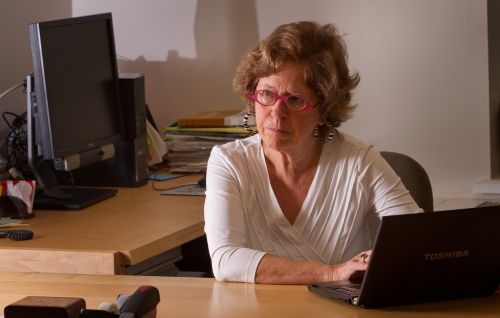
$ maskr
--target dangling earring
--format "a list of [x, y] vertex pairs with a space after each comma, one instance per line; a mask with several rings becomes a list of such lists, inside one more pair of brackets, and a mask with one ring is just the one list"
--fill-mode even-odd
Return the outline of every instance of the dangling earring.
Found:
[[323, 121], [323, 124], [327, 126], [328, 128], [329, 133], [328, 137], [323, 140], [320, 140], [319, 138], [318, 129], [319, 125], [316, 126], [313, 131], [314, 136], [317, 142], [320, 143], [325, 144], [329, 142], [333, 139], [335, 130], [333, 126], [327, 121]]
[[255, 110], [250, 110], [252, 111], [247, 112], [245, 116], [244, 115], [243, 123], [243, 127], [252, 135], [258, 134], [258, 131], [254, 131], [253, 129], [249, 128], [248, 123], [248, 119], [251, 115], [255, 114]]

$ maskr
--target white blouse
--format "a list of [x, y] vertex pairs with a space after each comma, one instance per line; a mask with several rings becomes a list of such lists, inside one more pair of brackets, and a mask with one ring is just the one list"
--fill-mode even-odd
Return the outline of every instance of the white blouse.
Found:
[[253, 282], [260, 259], [267, 253], [286, 258], [322, 263], [335, 264], [346, 262], [362, 251], [370, 249], [371, 244], [367, 219], [367, 213], [376, 213], [379, 217], [387, 215], [422, 212], [396, 174], [374, 147], [348, 135], [337, 132], [333, 140], [324, 145], [315, 177], [295, 222], [292, 226], [283, 214], [271, 186], [259, 135], [214, 147], [209, 160], [207, 172], [207, 186], [205, 206], [205, 227], [214, 275], [218, 281]]

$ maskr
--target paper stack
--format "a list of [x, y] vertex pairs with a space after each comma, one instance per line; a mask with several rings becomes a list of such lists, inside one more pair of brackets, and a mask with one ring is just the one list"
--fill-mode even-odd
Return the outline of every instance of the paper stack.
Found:
[[[229, 110], [207, 111], [201, 111], [191, 116], [183, 118], [179, 118], [177, 122], [177, 126], [182, 127], [220, 127], [243, 126], [244, 117], [248, 110], [237, 109], [239, 110]], [[248, 117], [248, 125], [252, 126], [255, 125], [255, 121], [254, 117]]]
[[164, 158], [168, 161], [172, 173], [189, 173], [202, 172], [206, 169], [207, 163], [212, 147], [216, 145], [220, 145], [230, 141], [232, 141], [218, 138], [189, 136], [173, 135], [170, 140], [166, 142], [168, 153]]
[[[164, 157], [168, 162], [173, 173], [192, 173], [206, 170], [206, 166], [213, 146], [219, 145], [239, 139], [245, 138], [251, 135], [243, 127], [243, 118], [247, 110], [229, 110], [227, 111], [213, 111], [199, 112], [192, 116], [184, 118], [179, 118], [177, 122], [170, 126], [164, 129], [165, 136], [164, 140], [168, 149], [168, 153]], [[255, 120], [251, 116], [248, 121], [248, 125], [255, 126]]]

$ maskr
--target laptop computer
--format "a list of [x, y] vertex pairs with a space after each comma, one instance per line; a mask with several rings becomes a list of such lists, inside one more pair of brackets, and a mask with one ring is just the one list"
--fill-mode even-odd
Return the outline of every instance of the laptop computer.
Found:
[[500, 206], [491, 206], [458, 210], [382, 217], [380, 226], [365, 275], [362, 281], [345, 281], [307, 284], [309, 291], [353, 305], [370, 308], [485, 296], [491, 295], [498, 289], [500, 282]]

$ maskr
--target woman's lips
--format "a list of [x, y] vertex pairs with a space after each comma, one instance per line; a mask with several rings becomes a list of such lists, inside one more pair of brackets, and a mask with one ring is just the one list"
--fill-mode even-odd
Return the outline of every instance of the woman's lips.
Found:
[[267, 131], [268, 130], [275, 133], [287, 133], [287, 131], [277, 128], [267, 127]]

